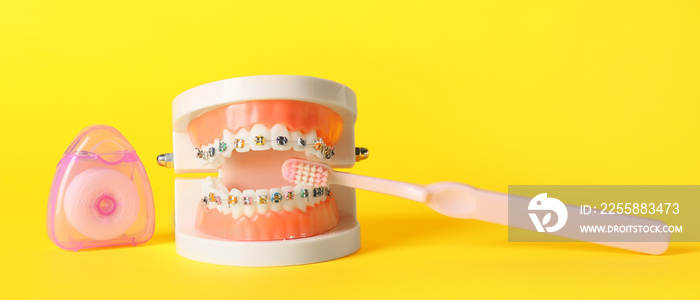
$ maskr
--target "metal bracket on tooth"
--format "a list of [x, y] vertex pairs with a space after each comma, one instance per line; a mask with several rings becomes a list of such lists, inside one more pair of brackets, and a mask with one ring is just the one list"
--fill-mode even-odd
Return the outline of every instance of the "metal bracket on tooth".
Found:
[[157, 159], [158, 165], [165, 167], [170, 169], [174, 167], [174, 158], [173, 153], [165, 153], [167, 154], [162, 154], [158, 155]]
[[358, 162], [367, 159], [369, 155], [369, 151], [367, 148], [361, 147], [355, 147], [355, 161]]

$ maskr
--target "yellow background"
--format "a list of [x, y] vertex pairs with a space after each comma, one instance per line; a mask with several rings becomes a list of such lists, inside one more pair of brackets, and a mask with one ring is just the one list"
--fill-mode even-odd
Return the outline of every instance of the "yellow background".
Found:
[[[156, 166], [155, 155], [171, 151], [171, 101], [180, 91], [223, 78], [262, 74], [299, 74], [331, 79], [353, 88], [358, 96], [357, 145], [370, 148], [371, 159], [357, 164], [352, 172], [418, 183], [460, 181], [482, 188], [505, 192], [509, 184], [699, 184], [700, 40], [700, 7], [696, 1], [432, 1], [215, 1], [5, 1], [0, 2], [0, 155], [4, 161], [0, 177], [4, 202], [0, 219], [0, 293], [4, 298], [57, 296], [74, 298], [147, 296], [155, 298], [217, 299], [254, 296], [340, 298], [511, 296], [540, 298], [569, 293], [578, 297], [687, 296], [697, 293], [699, 244], [674, 244], [665, 256], [654, 257], [580, 243], [507, 243], [507, 227], [444, 217], [417, 203], [362, 191], [358, 193], [358, 214], [362, 229], [362, 249], [349, 257], [311, 265], [271, 268], [224, 267], [187, 260], [176, 254], [173, 233], [173, 171]], [[48, 240], [45, 223], [46, 203], [55, 166], [67, 146], [83, 127], [100, 123], [116, 127], [129, 139], [145, 163], [156, 199], [157, 229], [152, 241], [140, 246], [75, 252], [61, 250]]]

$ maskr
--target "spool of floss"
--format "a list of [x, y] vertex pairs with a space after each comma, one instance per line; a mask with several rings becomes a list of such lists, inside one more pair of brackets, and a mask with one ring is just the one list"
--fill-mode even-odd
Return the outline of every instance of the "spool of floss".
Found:
[[86, 170], [74, 177], [66, 190], [64, 198], [64, 208], [67, 220], [77, 231], [94, 240], [106, 240], [116, 238], [128, 230], [137, 219], [139, 208], [139, 200], [136, 186], [129, 178], [117, 171], [102, 167], [97, 167]]
[[68, 250], [142, 243], [150, 239], [154, 231], [154, 207], [151, 189], [145, 170], [135, 151], [122, 134], [114, 128], [102, 124], [85, 128], [69, 146], [57, 167], [49, 199], [47, 219], [48, 233], [53, 242], [60, 247]]

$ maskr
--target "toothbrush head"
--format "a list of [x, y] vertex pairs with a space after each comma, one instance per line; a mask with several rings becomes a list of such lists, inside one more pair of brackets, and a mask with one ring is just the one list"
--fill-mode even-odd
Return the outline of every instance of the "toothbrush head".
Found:
[[322, 163], [294, 158], [290, 158], [283, 163], [282, 170], [282, 174], [285, 180], [300, 185], [317, 187], [326, 186], [329, 173], [332, 169], [327, 165]]

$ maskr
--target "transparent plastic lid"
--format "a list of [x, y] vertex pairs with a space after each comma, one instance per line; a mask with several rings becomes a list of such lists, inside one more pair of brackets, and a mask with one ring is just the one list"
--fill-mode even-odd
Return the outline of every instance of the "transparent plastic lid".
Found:
[[49, 236], [55, 244], [64, 249], [75, 250], [89, 248], [144, 243], [150, 239], [154, 231], [154, 203], [150, 184], [143, 165], [132, 146], [118, 130], [106, 125], [95, 125], [86, 128], [80, 132], [67, 149], [57, 166], [48, 202], [47, 225]]

